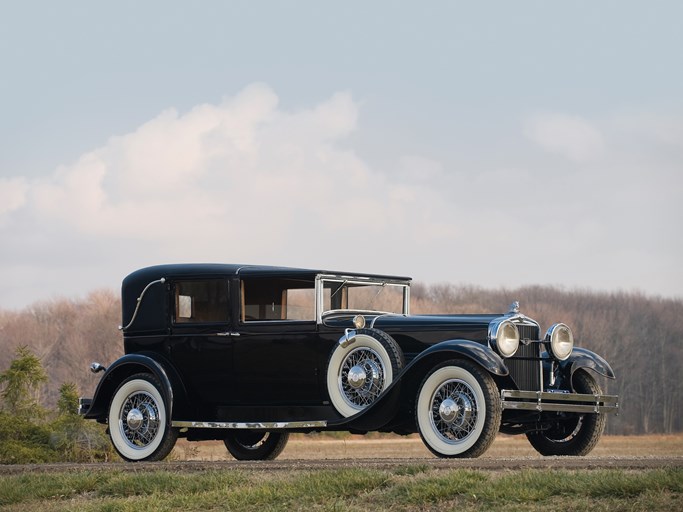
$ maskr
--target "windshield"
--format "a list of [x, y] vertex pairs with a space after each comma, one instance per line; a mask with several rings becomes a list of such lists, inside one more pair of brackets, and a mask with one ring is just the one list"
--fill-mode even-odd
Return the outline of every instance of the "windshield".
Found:
[[349, 277], [326, 277], [319, 280], [319, 300], [321, 314], [333, 311], [375, 311], [402, 314], [408, 314], [409, 285], [405, 282], [372, 280]]

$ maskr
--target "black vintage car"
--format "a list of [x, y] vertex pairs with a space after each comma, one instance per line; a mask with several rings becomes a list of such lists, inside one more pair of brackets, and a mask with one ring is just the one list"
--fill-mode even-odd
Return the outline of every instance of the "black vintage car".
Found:
[[603, 394], [593, 374], [614, 378], [613, 370], [601, 356], [575, 346], [571, 329], [562, 322], [552, 325], [543, 337], [538, 323], [520, 313], [516, 302], [506, 314], [456, 315], [410, 315], [410, 278], [264, 266], [213, 264], [154, 265], [126, 276], [122, 286], [122, 312], [125, 355], [106, 368], [94, 362], [90, 370], [105, 372], [92, 399], [81, 398], [79, 411], [88, 418], [107, 423], [113, 445], [124, 460], [161, 460], [169, 454], [179, 436], [192, 440], [223, 440], [230, 454], [241, 460], [273, 459], [283, 450], [290, 432], [329, 431], [419, 433], [427, 447], [439, 457], [477, 457], [485, 452], [498, 433], [525, 434], [535, 449], [545, 455], [585, 455], [596, 445], [605, 427], [606, 414], [618, 410], [618, 397]]

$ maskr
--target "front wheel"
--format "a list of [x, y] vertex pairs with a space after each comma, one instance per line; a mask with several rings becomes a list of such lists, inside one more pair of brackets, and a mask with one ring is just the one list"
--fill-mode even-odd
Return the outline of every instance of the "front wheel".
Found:
[[284, 449], [287, 443], [290, 433], [237, 431], [227, 436], [224, 440], [224, 444], [231, 455], [238, 460], [274, 460]]
[[[547, 430], [527, 433], [527, 437], [531, 445], [541, 454], [547, 456], [563, 455], [568, 456], [583, 456], [588, 454], [597, 444], [605, 428], [606, 418], [605, 414], [589, 413], [580, 414], [572, 413], [558, 413], [553, 427]], [[599, 385], [586, 371], [577, 371], [574, 376], [574, 387], [577, 393], [596, 395], [603, 394]]]
[[472, 362], [461, 360], [453, 360], [442, 364], [432, 371], [422, 383], [416, 400], [416, 422], [423, 441], [430, 451], [440, 457], [449, 457], [474, 458], [480, 456], [490, 447], [500, 427], [502, 408], [495, 383], [489, 374]]
[[131, 376], [119, 385], [110, 403], [108, 417], [109, 433], [114, 447], [121, 457], [128, 461], [161, 461], [172, 451], [178, 436], [178, 431], [169, 426], [166, 404], [161, 393], [161, 384], [153, 375], [144, 373]]

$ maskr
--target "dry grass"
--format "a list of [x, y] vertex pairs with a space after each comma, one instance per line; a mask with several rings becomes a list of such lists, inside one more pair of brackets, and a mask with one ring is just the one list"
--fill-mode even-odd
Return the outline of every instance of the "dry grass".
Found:
[[[319, 436], [293, 435], [279, 459], [344, 459], [389, 458], [422, 459], [433, 457], [417, 435], [405, 437], [387, 435], [382, 437], [349, 436], [342, 439], [336, 439]], [[605, 436], [590, 456], [638, 457], [659, 456], [683, 456], [683, 434], [671, 435], [631, 436]], [[222, 442], [211, 442], [191, 443], [181, 439], [172, 455], [178, 460], [202, 460], [213, 461], [228, 460], [231, 459]], [[483, 458], [522, 457], [541, 457], [529, 444], [524, 436], [509, 436], [499, 435]]]

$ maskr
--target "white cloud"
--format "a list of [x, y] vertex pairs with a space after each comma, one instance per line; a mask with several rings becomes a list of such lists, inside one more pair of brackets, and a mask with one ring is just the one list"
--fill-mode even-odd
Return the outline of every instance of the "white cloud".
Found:
[[29, 187], [26, 179], [22, 177], [18, 177], [14, 178], [0, 178], [0, 223], [3, 219], [3, 215], [7, 214], [22, 207], [26, 201], [26, 197]]
[[527, 137], [548, 151], [557, 153], [575, 161], [585, 161], [599, 154], [605, 148], [602, 133], [589, 122], [581, 117], [555, 113], [547, 113], [534, 115], [526, 121], [525, 133]]
[[[486, 153], [459, 166], [457, 156], [447, 162], [396, 151], [387, 170], [373, 166], [354, 151], [351, 135], [358, 129], [359, 105], [348, 92], [339, 92], [316, 105], [294, 111], [282, 108], [273, 89], [258, 83], [216, 104], [201, 104], [184, 113], [169, 108], [127, 134], [119, 135], [40, 179], [13, 178], [0, 180], [0, 237], [0, 279], [5, 286], [0, 305], [24, 303], [54, 294], [84, 293], [99, 286], [116, 286], [127, 272], [148, 264], [184, 261], [211, 261], [276, 264], [416, 275], [419, 280], [475, 283], [486, 286], [556, 283], [602, 288], [637, 287], [674, 291], [683, 284], [661, 262], [655, 272], [650, 262], [662, 260], [661, 255], [682, 255], [681, 243], [661, 227], [681, 213], [679, 203], [681, 180], [675, 159], [663, 161], [666, 126], [653, 121], [644, 135], [643, 125], [618, 117], [601, 123], [558, 114], [531, 117], [523, 133], [547, 150], [509, 157], [492, 140], [490, 153], [503, 152], [491, 160]], [[573, 169], [571, 173], [546, 172], [557, 166]], [[608, 136], [620, 150], [613, 151], [602, 141]]]
[[[291, 112], [279, 108], [277, 94], [264, 84], [255, 84], [217, 104], [202, 104], [183, 114], [170, 108], [129, 133], [109, 139], [105, 145], [83, 154], [74, 164], [60, 166], [51, 175], [28, 184], [19, 178], [16, 194], [26, 198], [12, 207], [22, 208], [39, 230], [56, 232], [66, 230], [71, 238], [81, 238], [83, 244], [115, 239], [122, 245], [151, 244], [156, 248], [145, 256], [159, 261], [176, 260], [261, 261], [278, 264], [326, 264], [347, 267], [349, 261], [361, 270], [368, 253], [363, 249], [351, 255], [333, 249], [340, 241], [351, 240], [356, 244], [397, 243], [405, 236], [438, 237], [439, 233], [421, 229], [420, 223], [438, 218], [449, 206], [425, 181], [415, 184], [415, 173], [426, 171], [425, 178], [438, 176], [440, 164], [423, 158], [407, 157], [410, 176], [398, 179], [374, 170], [351, 149], [344, 147], [345, 138], [356, 129], [359, 107], [348, 92], [339, 92], [314, 107]], [[315, 252], [324, 254], [319, 263], [309, 256]], [[358, 229], [370, 223], [372, 229]]]
[[170, 108], [129, 134], [111, 138], [105, 146], [85, 154], [72, 165], [61, 166], [50, 178], [36, 181], [30, 189], [31, 206], [44, 217], [59, 220], [82, 232], [100, 236], [135, 237], [168, 239], [169, 230], [198, 241], [227, 230], [244, 235], [266, 225], [271, 229], [284, 226], [288, 209], [295, 205], [317, 215], [331, 215], [330, 209], [326, 207], [336, 190], [343, 190], [345, 182], [366, 186], [370, 179], [367, 167], [350, 152], [336, 148], [335, 143], [355, 128], [357, 109], [349, 94], [339, 93], [312, 109], [291, 113], [277, 110], [278, 98], [270, 88], [258, 83], [217, 105], [201, 105], [182, 115]]

